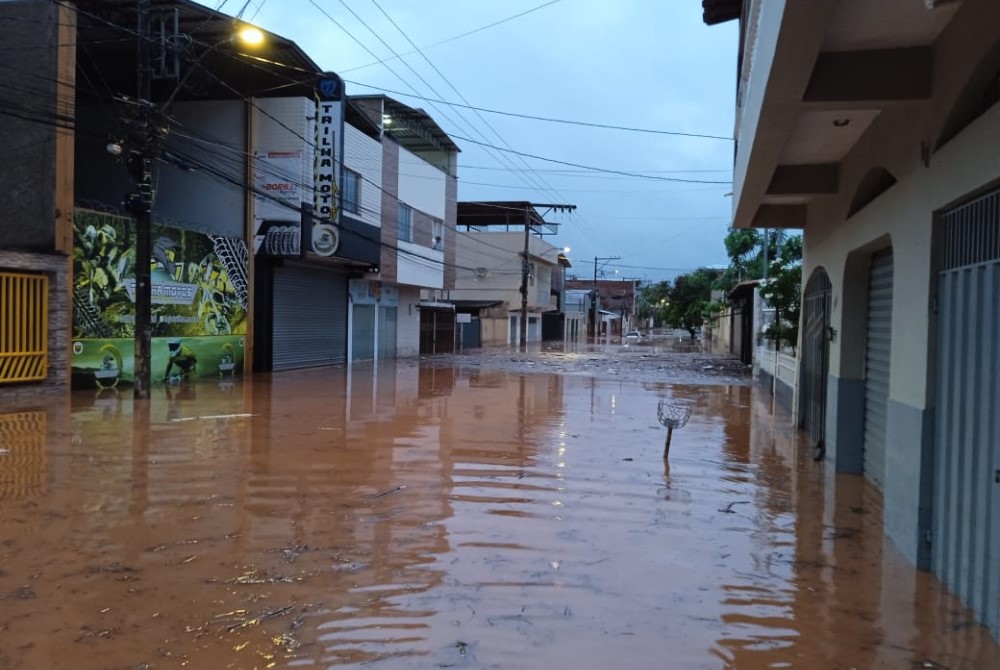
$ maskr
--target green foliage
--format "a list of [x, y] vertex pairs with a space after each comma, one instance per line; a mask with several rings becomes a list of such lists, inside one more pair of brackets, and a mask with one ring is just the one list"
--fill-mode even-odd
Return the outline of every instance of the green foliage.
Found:
[[638, 301], [637, 310], [638, 316], [643, 319], [653, 318], [656, 325], [662, 325], [666, 317], [666, 306], [669, 301], [669, 295], [672, 284], [668, 281], [661, 282], [644, 286], [641, 290]]
[[791, 347], [797, 346], [799, 321], [801, 306], [801, 271], [802, 241], [801, 236], [794, 236], [785, 240], [777, 252], [776, 259], [769, 264], [768, 279], [761, 284], [761, 295], [775, 310], [775, 321], [764, 332], [765, 337]]
[[665, 307], [665, 321], [670, 327], [686, 329], [693, 339], [704, 321], [711, 304], [711, 293], [715, 283], [723, 276], [723, 271], [709, 268], [700, 268], [691, 273], [678, 276], [667, 294], [668, 303]]

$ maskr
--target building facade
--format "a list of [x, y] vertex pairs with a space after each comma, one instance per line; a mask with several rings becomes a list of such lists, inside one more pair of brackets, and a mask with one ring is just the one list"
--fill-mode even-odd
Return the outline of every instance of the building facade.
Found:
[[[545, 314], [561, 314], [562, 276], [567, 260], [561, 248], [551, 244], [542, 237], [544, 222], [540, 214], [529, 203], [506, 202], [458, 203], [458, 233], [456, 237], [456, 279], [454, 287], [449, 293], [449, 299], [460, 308], [471, 308], [481, 334], [481, 346], [519, 344], [522, 314], [522, 287], [527, 291], [527, 342], [543, 341], [543, 319]], [[524, 251], [528, 246], [528, 265], [524, 267]]]
[[804, 289], [799, 368], [798, 416], [835, 472], [862, 473], [881, 494], [885, 532], [909, 560], [936, 573], [1000, 638], [1000, 426], [995, 417], [1000, 398], [993, 371], [1000, 354], [1000, 162], [994, 150], [1000, 137], [1000, 6], [991, 0], [934, 1], [884, 0], [878, 2], [750, 0], [741, 3], [705, 0], [707, 22], [739, 19], [741, 26], [734, 185], [734, 225], [804, 229]]

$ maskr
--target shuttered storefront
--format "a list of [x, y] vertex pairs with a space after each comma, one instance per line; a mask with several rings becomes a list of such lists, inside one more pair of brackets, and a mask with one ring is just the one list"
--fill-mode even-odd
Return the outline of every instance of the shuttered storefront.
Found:
[[937, 365], [936, 380], [934, 499], [932, 530], [932, 569], [971, 608], [996, 637], [1000, 639], [1000, 414], [1000, 381], [996, 372], [1000, 367], [1000, 191], [980, 197], [943, 215], [940, 240], [936, 247], [939, 252]]
[[347, 357], [347, 278], [345, 274], [327, 270], [288, 264], [274, 271], [274, 285], [272, 335], [273, 339], [273, 369], [276, 371], [344, 363]]
[[893, 257], [891, 249], [873, 254], [869, 278], [865, 371], [865, 420], [864, 443], [864, 472], [880, 489], [884, 486], [886, 453], [886, 421], [890, 374], [892, 308], [893, 298]]

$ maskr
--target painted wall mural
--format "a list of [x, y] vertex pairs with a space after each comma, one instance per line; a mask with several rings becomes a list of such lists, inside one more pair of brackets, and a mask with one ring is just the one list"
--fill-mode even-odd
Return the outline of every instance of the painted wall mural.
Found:
[[[154, 382], [174, 384], [199, 378], [235, 377], [242, 372], [247, 324], [247, 245], [240, 239], [216, 236], [155, 224], [152, 230], [152, 370]], [[135, 317], [135, 232], [133, 219], [118, 214], [77, 209], [74, 224], [73, 359], [73, 388], [110, 388], [133, 384]]]

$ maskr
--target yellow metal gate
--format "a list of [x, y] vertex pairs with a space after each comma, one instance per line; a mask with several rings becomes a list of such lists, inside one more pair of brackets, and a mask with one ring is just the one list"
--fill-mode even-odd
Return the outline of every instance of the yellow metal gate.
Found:
[[6, 272], [0, 271], [0, 384], [7, 383], [44, 380], [47, 376], [48, 340], [48, 277], [41, 275]]

